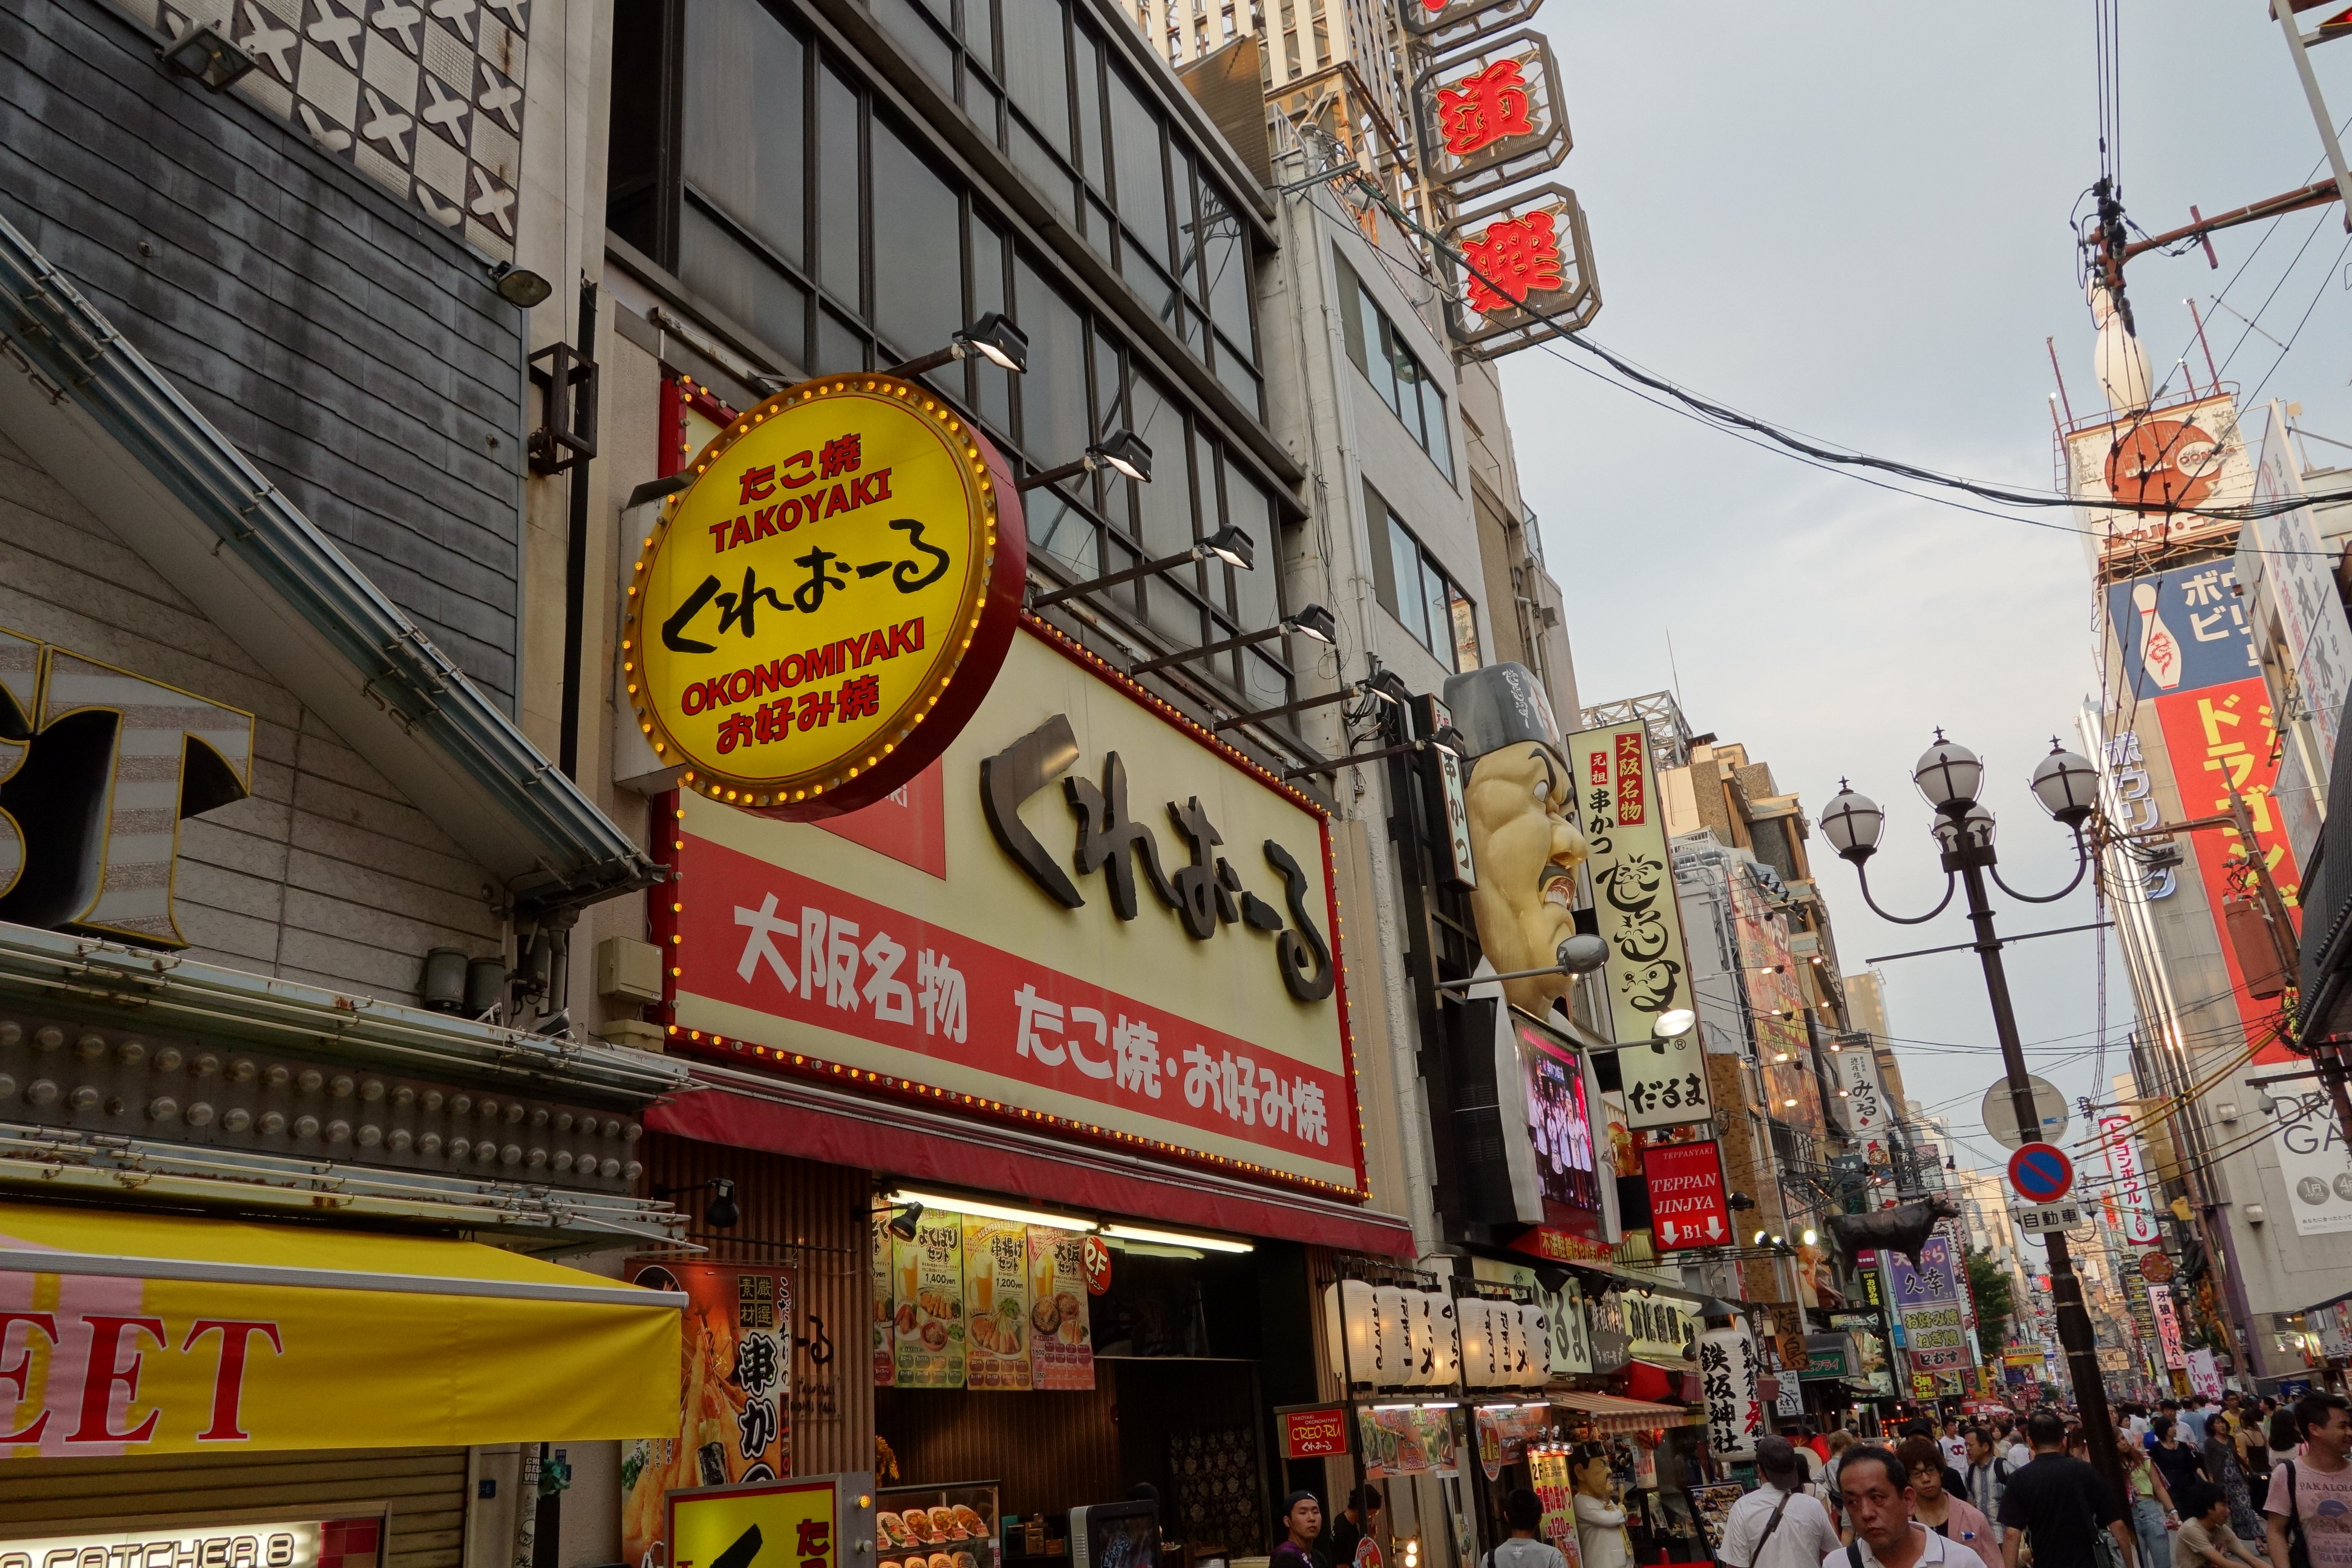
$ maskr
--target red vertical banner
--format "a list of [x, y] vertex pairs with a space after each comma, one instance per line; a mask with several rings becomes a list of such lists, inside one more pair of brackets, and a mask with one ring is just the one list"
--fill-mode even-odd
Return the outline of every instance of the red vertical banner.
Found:
[[[2188, 691], [2158, 695], [2153, 700], [2184, 813], [2190, 817], [2228, 814], [2231, 789], [2244, 798], [2253, 823], [2257, 846], [2291, 912], [2300, 921], [2300, 870], [2272, 798], [2278, 766], [2276, 725], [2264, 681], [2257, 676]], [[2278, 1009], [2247, 995], [2246, 978], [2225, 920], [2232, 870], [2249, 852], [2233, 826], [2193, 835], [2191, 848], [2241, 1015], [2251, 1034]], [[2285, 1046], [2273, 1042], [2257, 1052], [2253, 1060], [2264, 1064], [2294, 1059]]]
[[1617, 783], [1617, 820], [1621, 826], [1642, 826], [1645, 821], [1644, 771], [1642, 752], [1647, 737], [1641, 731], [1620, 733], [1615, 742]]

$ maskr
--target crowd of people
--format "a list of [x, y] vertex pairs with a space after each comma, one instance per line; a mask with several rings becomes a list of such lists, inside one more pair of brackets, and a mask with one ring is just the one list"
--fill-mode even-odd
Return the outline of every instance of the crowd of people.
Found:
[[[2117, 1462], [2126, 1495], [2119, 1497], [2091, 1463], [2085, 1430], [2056, 1405], [1978, 1425], [1915, 1416], [1891, 1439], [1792, 1428], [1757, 1444], [1758, 1485], [1728, 1510], [1714, 1560], [1727, 1568], [2352, 1568], [2352, 1405], [2337, 1394], [2314, 1393], [2287, 1406], [2231, 1394], [2210, 1410], [2202, 1400], [2120, 1408]], [[1348, 1568], [1380, 1505], [1377, 1489], [1360, 1488], [1328, 1531], [1316, 1497], [1300, 1491], [1285, 1500], [1273, 1568]], [[1626, 1514], [1601, 1450], [1576, 1456], [1574, 1522], [1582, 1568], [1627, 1568]], [[1542, 1504], [1523, 1488], [1504, 1500], [1510, 1534], [1477, 1568], [1566, 1568], [1565, 1556], [1541, 1538]]]
[[2123, 1409], [2117, 1459], [2126, 1495], [2120, 1498], [2089, 1461], [2088, 1436], [2062, 1406], [1977, 1425], [1916, 1417], [1890, 1445], [1841, 1431], [1767, 1437], [1758, 1447], [1759, 1487], [1731, 1509], [1716, 1560], [1728, 1568], [1896, 1568], [1941, 1563], [1990, 1568], [2352, 1568], [2352, 1406], [2336, 1394], [2313, 1394], [2288, 1406], [2231, 1394], [2210, 1409], [2202, 1399]]

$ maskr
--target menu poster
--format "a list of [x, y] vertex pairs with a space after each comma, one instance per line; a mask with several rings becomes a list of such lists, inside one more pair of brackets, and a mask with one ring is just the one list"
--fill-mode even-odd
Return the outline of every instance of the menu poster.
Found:
[[1096, 1385], [1085, 1260], [1085, 1236], [1051, 1227], [1033, 1226], [1028, 1231], [1028, 1298], [1030, 1301], [1032, 1387], [1042, 1390], [1066, 1391], [1091, 1390]]
[[967, 1358], [964, 1386], [973, 1390], [1026, 1390], [1031, 1387], [1029, 1283], [1026, 1227], [1019, 1224], [967, 1215], [961, 1224]]
[[1361, 1408], [1358, 1411], [1364, 1474], [1369, 1480], [1419, 1474], [1453, 1475], [1458, 1473], [1453, 1412], [1415, 1407]]
[[951, 1388], [964, 1386], [966, 1331], [963, 1314], [962, 1232], [961, 1216], [950, 1215], [922, 1223], [912, 1241], [894, 1241], [895, 1386], [917, 1388]]
[[1568, 1568], [1580, 1568], [1581, 1561], [1573, 1510], [1574, 1488], [1570, 1476], [1572, 1447], [1540, 1445], [1529, 1447], [1528, 1458], [1530, 1483], [1544, 1509], [1538, 1529], [1540, 1537], [1561, 1552]]
[[1746, 1488], [1736, 1482], [1691, 1487], [1688, 1491], [1697, 1520], [1705, 1531], [1709, 1551], [1720, 1551], [1730, 1509], [1746, 1493]]
[[874, 1214], [871, 1255], [871, 1292], [873, 1299], [872, 1360], [875, 1386], [891, 1387], [895, 1381], [894, 1326], [897, 1304], [893, 1283], [893, 1241], [887, 1228], [892, 1213], [885, 1208]]
[[1475, 1413], [1475, 1428], [1481, 1466], [1490, 1481], [1498, 1480], [1503, 1468], [1526, 1458], [1530, 1444], [1540, 1442], [1549, 1427], [1549, 1407], [1531, 1405], [1513, 1406], [1478, 1406]]

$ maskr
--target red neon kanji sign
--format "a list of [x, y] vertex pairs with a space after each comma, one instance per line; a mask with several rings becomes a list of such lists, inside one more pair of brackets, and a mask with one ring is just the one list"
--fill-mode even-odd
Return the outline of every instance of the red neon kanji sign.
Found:
[[1504, 218], [1488, 225], [1479, 237], [1462, 241], [1463, 254], [1473, 270], [1465, 293], [1471, 309], [1482, 315], [1490, 315], [1524, 303], [1529, 292], [1559, 289], [1563, 283], [1562, 262], [1552, 213], [1542, 211]]
[[1504, 58], [1437, 91], [1437, 111], [1445, 150], [1455, 157], [1465, 157], [1511, 137], [1532, 134], [1530, 90], [1517, 58]]

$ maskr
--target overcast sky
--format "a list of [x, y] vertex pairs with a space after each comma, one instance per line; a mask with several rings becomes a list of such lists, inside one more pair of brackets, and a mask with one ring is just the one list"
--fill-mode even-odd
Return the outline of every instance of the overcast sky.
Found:
[[[2047, 490], [2053, 482], [2051, 336], [2077, 415], [2100, 407], [2068, 216], [2098, 172], [2092, 5], [2085, 0], [2005, 0], [1966, 7], [1809, 3], [1650, 6], [1553, 0], [1538, 16], [1565, 72], [1575, 148], [1560, 174], [1586, 206], [1605, 305], [1590, 335], [1652, 371], [1786, 427], [1936, 469]], [[1525, 350], [1504, 362], [1523, 483], [1570, 605], [1580, 695], [1587, 703], [1677, 687], [1692, 728], [1741, 742], [1816, 814], [1844, 773], [1891, 810], [1873, 889], [1898, 913], [1924, 913], [1941, 889], [1910, 768], [1937, 723], [1988, 759], [2005, 876], [2028, 891], [2054, 890], [2073, 868], [2067, 837], [2032, 805], [2025, 777], [2095, 688], [2089, 572], [2077, 537], [1903, 497], [1742, 444], [1591, 378], [1575, 351]], [[2305, 184], [2322, 153], [2283, 40], [2261, 0], [2126, 0], [2122, 27], [2122, 189], [2130, 214], [2151, 233]], [[2352, 442], [2352, 316], [2340, 210], [2241, 228], [2217, 239], [2218, 272], [2201, 256], [2134, 261], [2128, 285], [2157, 375], [2194, 347], [2186, 296], [2206, 310], [2212, 349], [2245, 397], [2299, 399], [2305, 430]], [[1977, 959], [1966, 952], [1886, 963], [1892, 1025], [1913, 1097], [1951, 1116], [1984, 1169], [2004, 1154], [1982, 1133], [1976, 1107], [2000, 1064]], [[2095, 939], [2074, 934], [2012, 948], [2010, 969], [2030, 1058], [2069, 1096], [2090, 1093], [2098, 998]], [[1849, 973], [1871, 956], [1967, 940], [1960, 916], [1907, 928], [1877, 921], [1817, 832], [1811, 846]], [[2084, 923], [2094, 918], [2086, 890], [2052, 907], [2002, 904], [2008, 933]], [[2352, 46], [2313, 55], [2337, 121], [2352, 116]], [[2118, 963], [2108, 965], [2109, 1073], [2121, 1070], [2132, 1002]], [[2294, 348], [2272, 375], [2280, 347], [2207, 302], [2228, 284], [2224, 301]]]

